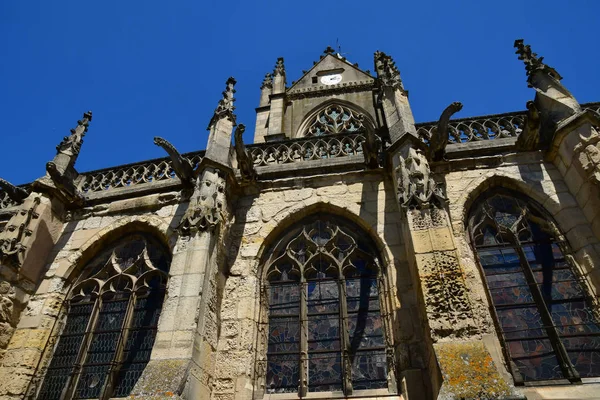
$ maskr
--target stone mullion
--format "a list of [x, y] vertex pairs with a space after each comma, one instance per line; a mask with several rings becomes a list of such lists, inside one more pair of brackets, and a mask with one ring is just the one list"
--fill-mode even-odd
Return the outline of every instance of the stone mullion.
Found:
[[352, 382], [352, 368], [350, 356], [350, 342], [348, 330], [348, 314], [346, 294], [346, 287], [343, 275], [340, 275], [338, 282], [338, 286], [340, 313], [340, 321], [339, 325], [340, 333], [340, 338], [342, 353], [343, 388], [345, 395], [351, 395], [353, 391]]
[[298, 388], [300, 397], [306, 397], [308, 390], [308, 380], [307, 376], [308, 362], [308, 340], [307, 336], [308, 327], [307, 304], [307, 294], [308, 286], [303, 273], [300, 282], [301, 287], [300, 296], [301, 294], [300, 303], [300, 333], [301, 337], [300, 344], [300, 355], [299, 388]]
[[392, 322], [390, 321], [392, 308], [389, 302], [390, 296], [390, 292], [387, 288], [392, 286], [387, 282], [386, 284], [386, 278], [389, 279], [388, 275], [384, 273], [378, 265], [377, 285], [378, 291], [378, 299], [380, 307], [380, 317], [381, 317], [384, 329], [384, 337], [386, 352], [386, 360], [388, 368], [388, 391], [391, 393], [397, 393], [396, 370], [396, 364], [394, 355], [393, 334]]

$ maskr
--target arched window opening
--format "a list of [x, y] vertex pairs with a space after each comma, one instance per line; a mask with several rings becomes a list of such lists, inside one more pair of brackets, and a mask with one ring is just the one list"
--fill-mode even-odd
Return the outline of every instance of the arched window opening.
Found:
[[293, 227], [270, 253], [265, 267], [267, 272], [265, 286], [268, 305], [268, 333], [266, 384], [267, 393], [299, 392], [342, 391], [348, 395], [353, 390], [387, 388], [388, 369], [379, 295], [380, 289], [380, 272], [377, 253], [373, 245], [357, 226], [328, 215], [317, 215]]
[[157, 325], [164, 298], [170, 261], [168, 251], [152, 238], [142, 234], [133, 234], [122, 238], [95, 257], [84, 267], [78, 280], [73, 287], [65, 303], [67, 310], [66, 322], [58, 340], [38, 395], [38, 399], [103, 399], [128, 396], [148, 362], [156, 334]]
[[494, 191], [478, 201], [471, 211], [469, 226], [472, 243], [478, 256], [494, 311], [496, 321], [513, 376], [516, 383], [565, 379], [578, 383], [583, 378], [600, 376], [600, 320], [595, 306], [586, 289], [585, 281], [578, 273], [566, 242], [548, 215], [530, 200], [521, 198], [507, 191]]
[[309, 124], [307, 128], [304, 136], [322, 136], [327, 134], [348, 133], [361, 133], [365, 131], [364, 119], [364, 115], [340, 104], [332, 104], [327, 106], [317, 113]]

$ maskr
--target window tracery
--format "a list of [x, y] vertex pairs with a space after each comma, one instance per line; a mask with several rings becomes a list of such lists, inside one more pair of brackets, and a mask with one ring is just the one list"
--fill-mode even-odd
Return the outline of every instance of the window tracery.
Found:
[[156, 334], [157, 325], [164, 298], [170, 260], [167, 251], [151, 238], [140, 234], [127, 236], [93, 259], [82, 271], [82, 276], [72, 289], [65, 303], [68, 311], [64, 327], [59, 337], [38, 395], [38, 399], [102, 399], [128, 396], [148, 362]]
[[566, 242], [549, 217], [530, 201], [522, 200], [507, 192], [496, 192], [479, 202], [477, 207], [472, 211], [469, 223], [471, 237], [482, 269], [509, 364], [516, 383], [560, 379], [567, 379], [574, 383], [583, 378], [600, 376], [600, 319], [594, 304], [588, 294], [585, 281], [578, 273]]
[[357, 133], [365, 131], [364, 120], [364, 115], [339, 104], [333, 104], [326, 107], [317, 114], [307, 129], [305, 136], [322, 136], [327, 134], [348, 133]]
[[349, 394], [354, 390], [388, 388], [388, 366], [383, 321], [381, 316], [379, 295], [380, 275], [377, 253], [358, 228], [324, 215], [320, 215], [295, 227], [280, 241], [272, 252], [267, 263], [266, 288], [268, 307], [268, 323], [266, 389], [268, 393], [299, 392], [302, 397], [308, 392], [339, 391]]

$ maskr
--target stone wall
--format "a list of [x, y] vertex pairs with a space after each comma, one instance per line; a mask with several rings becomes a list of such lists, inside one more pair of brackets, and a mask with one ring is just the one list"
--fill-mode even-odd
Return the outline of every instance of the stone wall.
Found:
[[261, 398], [265, 391], [264, 375], [266, 326], [265, 308], [261, 308], [260, 281], [262, 277], [261, 259], [265, 250], [291, 224], [315, 212], [321, 212], [339, 215], [355, 222], [374, 238], [384, 260], [385, 275], [390, 285], [383, 294], [387, 309], [393, 311], [383, 317], [389, 319], [393, 328], [391, 341], [394, 345], [397, 370], [424, 368], [426, 364], [421, 333], [420, 317], [416, 304], [416, 296], [400, 233], [401, 223], [394, 192], [380, 173], [351, 173], [334, 176], [276, 180], [261, 188], [260, 194], [249, 194], [240, 198], [237, 203], [234, 223], [232, 229], [229, 258], [230, 268], [224, 291], [221, 312], [222, 322], [218, 348], [214, 398], [219, 400]]

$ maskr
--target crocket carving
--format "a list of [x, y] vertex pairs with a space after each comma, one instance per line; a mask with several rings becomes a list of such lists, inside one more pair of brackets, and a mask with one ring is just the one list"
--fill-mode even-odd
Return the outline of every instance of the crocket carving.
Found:
[[237, 158], [238, 168], [240, 170], [241, 176], [243, 181], [253, 181], [257, 179], [257, 175], [252, 158], [249, 155], [245, 147], [243, 140], [243, 134], [245, 130], [245, 124], [239, 124], [236, 128], [234, 134], [234, 144]]
[[28, 191], [24, 189], [13, 185], [4, 179], [0, 178], [0, 186], [7, 194], [10, 199], [17, 203], [21, 202], [29, 195]]
[[158, 137], [154, 137], [154, 144], [161, 147], [168, 153], [170, 158], [172, 162], [172, 167], [176, 174], [179, 178], [183, 184], [189, 185], [193, 185], [193, 168], [190, 162], [180, 154], [172, 144], [165, 139]]
[[461, 102], [453, 102], [443, 111], [438, 122], [436, 129], [429, 140], [429, 145], [427, 157], [430, 161], [439, 161], [444, 158], [446, 146], [448, 142], [448, 131], [449, 121], [452, 115], [461, 110], [463, 106]]

